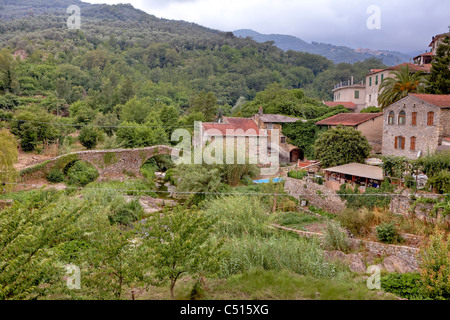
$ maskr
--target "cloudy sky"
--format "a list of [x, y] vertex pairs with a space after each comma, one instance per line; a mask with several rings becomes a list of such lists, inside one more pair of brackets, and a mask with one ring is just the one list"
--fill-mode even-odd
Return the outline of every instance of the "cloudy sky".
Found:
[[[194, 22], [204, 26], [225, 31], [232, 31], [238, 29], [252, 29], [261, 33], [273, 33], [294, 35], [308, 42], [315, 41], [348, 46], [354, 48], [366, 48], [395, 50], [407, 53], [426, 50], [433, 35], [447, 32], [450, 25], [450, 1], [445, 0], [291, 0], [84, 0], [91, 3], [130, 3], [135, 7], [145, 11], [158, 17]], [[373, 27], [375, 22], [373, 15], [374, 11], [368, 9], [372, 6], [377, 6], [380, 11], [380, 28], [368, 29], [368, 19]]]

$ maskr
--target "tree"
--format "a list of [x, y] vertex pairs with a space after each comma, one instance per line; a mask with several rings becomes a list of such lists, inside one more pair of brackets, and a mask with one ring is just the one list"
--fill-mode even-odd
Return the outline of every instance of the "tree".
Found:
[[172, 299], [175, 299], [174, 289], [177, 281], [186, 274], [202, 276], [204, 272], [217, 272], [219, 268], [219, 263], [218, 244], [212, 242], [209, 238], [216, 220], [206, 216], [203, 212], [195, 209], [188, 210], [178, 207], [170, 211], [166, 211], [162, 214], [158, 214], [149, 220], [148, 236], [145, 241], [149, 243], [153, 257], [154, 275], [161, 283], [170, 281], [170, 292]]
[[10, 53], [5, 47], [0, 52], [0, 92], [5, 93], [5, 92], [16, 93], [19, 89], [19, 83], [16, 76], [16, 63], [14, 59]]
[[444, 41], [438, 47], [436, 55], [432, 63], [431, 74], [428, 84], [427, 91], [432, 94], [450, 94], [450, 38], [446, 37]]
[[[15, 183], [17, 176], [17, 172], [14, 167], [14, 163], [17, 162], [18, 157], [17, 144], [15, 137], [11, 134], [5, 129], [0, 129], [0, 146], [1, 144], [0, 153], [0, 183]], [[12, 185], [0, 185], [0, 193], [9, 191], [12, 189]]]
[[436, 299], [450, 299], [450, 236], [445, 237], [445, 235], [436, 230], [433, 236], [431, 236], [429, 240], [420, 250], [420, 263], [419, 268], [423, 284], [430, 297]]
[[400, 69], [393, 72], [394, 77], [386, 77], [382, 82], [379, 89], [380, 93], [378, 97], [378, 102], [382, 109], [383, 109], [395, 102], [405, 97], [410, 93], [414, 93], [420, 90], [424, 83], [424, 79], [421, 73], [419, 72], [414, 73], [410, 71], [409, 65], [404, 65]]
[[81, 129], [80, 134], [78, 139], [83, 146], [90, 150], [95, 148], [97, 145], [100, 134], [98, 130], [92, 126], [86, 126]]
[[217, 99], [214, 93], [203, 90], [192, 99], [190, 105], [190, 113], [201, 112], [203, 113], [207, 121], [213, 121], [217, 111]]
[[359, 163], [364, 163], [365, 159], [370, 155], [371, 148], [366, 137], [363, 136], [360, 131], [350, 127], [345, 127], [341, 125], [337, 127], [329, 130], [320, 134], [314, 145], [315, 157], [322, 162], [322, 166], [327, 167], [337, 166], [354, 162]]

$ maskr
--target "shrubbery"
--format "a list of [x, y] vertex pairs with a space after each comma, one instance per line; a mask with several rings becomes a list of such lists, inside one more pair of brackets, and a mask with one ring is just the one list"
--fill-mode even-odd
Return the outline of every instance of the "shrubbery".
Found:
[[77, 161], [67, 170], [67, 174], [68, 180], [69, 185], [84, 186], [93, 181], [97, 179], [98, 175], [98, 171], [90, 164], [86, 162], [82, 161]]
[[142, 207], [138, 199], [136, 199], [129, 202], [121, 201], [113, 206], [110, 214], [108, 217], [110, 222], [113, 224], [131, 225], [131, 223], [138, 220], [142, 218], [144, 212]]
[[410, 299], [426, 299], [426, 294], [422, 283], [420, 274], [416, 273], [406, 273], [402, 274], [396, 273], [391, 273], [381, 278], [381, 286], [384, 291], [392, 293], [397, 295], [403, 298]]
[[331, 220], [327, 224], [324, 240], [324, 245], [327, 250], [337, 250], [345, 252], [349, 251], [349, 241], [347, 235], [341, 230], [341, 226], [338, 221]]
[[304, 170], [298, 170], [296, 171], [289, 171], [288, 173], [288, 177], [298, 179], [302, 179], [308, 175], [308, 173]]
[[52, 169], [47, 175], [47, 177], [46, 177], [49, 182], [58, 183], [64, 181], [65, 175], [64, 177], [64, 173], [61, 170], [57, 169]]
[[391, 244], [404, 242], [404, 240], [400, 235], [396, 227], [393, 223], [385, 223], [378, 225], [376, 228], [377, 233], [377, 237], [379, 241]]

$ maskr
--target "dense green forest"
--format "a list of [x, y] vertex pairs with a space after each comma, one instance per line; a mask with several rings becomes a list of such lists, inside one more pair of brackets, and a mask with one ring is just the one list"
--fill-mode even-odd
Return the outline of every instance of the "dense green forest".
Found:
[[[165, 134], [148, 127], [156, 125], [173, 126], [192, 125], [195, 120], [212, 121], [217, 113], [228, 115], [249, 116], [257, 110], [257, 104], [262, 105], [268, 112], [279, 113], [313, 119], [334, 111], [323, 106], [321, 99], [331, 99], [331, 90], [334, 84], [354, 76], [356, 81], [362, 80], [369, 69], [384, 67], [379, 60], [371, 59], [353, 64], [335, 64], [324, 57], [307, 53], [280, 50], [271, 43], [258, 43], [250, 39], [237, 38], [230, 32], [221, 32], [186, 22], [160, 19], [127, 5], [90, 5], [84, 2], [62, 1], [2, 1], [2, 19], [0, 23], [0, 117], [10, 123], [2, 123], [21, 139], [21, 145], [24, 150], [33, 150], [40, 144], [46, 145], [73, 131], [70, 126], [57, 126], [15, 121], [21, 120], [82, 125], [112, 126], [123, 125], [137, 127], [141, 130], [120, 130], [116, 133], [121, 143], [128, 147], [145, 146], [156, 141], [167, 142], [170, 129], [165, 130]], [[81, 29], [71, 31], [66, 24], [69, 15], [65, 11], [72, 3], [81, 7]], [[103, 128], [110, 138], [118, 128]], [[257, 95], [265, 90], [266, 98]], [[24, 53], [21, 58], [13, 53]]]

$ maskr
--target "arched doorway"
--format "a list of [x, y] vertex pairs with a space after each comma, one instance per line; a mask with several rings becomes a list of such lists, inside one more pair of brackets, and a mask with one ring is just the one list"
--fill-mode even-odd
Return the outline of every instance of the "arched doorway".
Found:
[[297, 148], [296, 148], [290, 151], [290, 162], [293, 163], [297, 163], [299, 159], [300, 160], [303, 160], [304, 158], [304, 156], [303, 151]]

